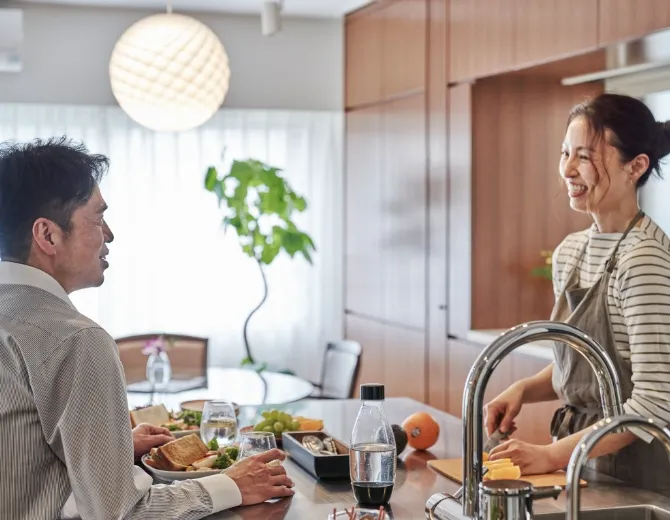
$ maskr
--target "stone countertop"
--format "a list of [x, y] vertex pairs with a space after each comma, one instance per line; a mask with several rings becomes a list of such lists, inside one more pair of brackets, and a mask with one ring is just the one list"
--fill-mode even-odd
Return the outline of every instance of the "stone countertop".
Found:
[[[460, 419], [407, 398], [389, 398], [384, 405], [391, 423], [399, 424], [409, 415], [417, 411], [426, 411], [433, 415], [440, 425], [441, 431], [438, 441], [429, 451], [417, 452], [408, 447], [401, 455], [397, 473], [396, 483], [391, 502], [391, 518], [401, 520], [425, 519], [424, 509], [426, 500], [436, 492], [454, 493], [460, 486], [430, 469], [426, 464], [429, 460], [461, 457], [462, 423]], [[210, 516], [211, 519], [224, 520], [240, 519], [245, 520], [326, 520], [335, 506], [339, 511], [355, 504], [349, 481], [319, 482], [289, 459], [285, 463], [289, 476], [295, 481], [296, 494], [291, 498], [249, 507], [242, 507]], [[589, 486], [581, 491], [581, 504], [583, 509], [599, 509], [653, 503], [670, 510], [670, 500], [648, 492], [639, 491], [618, 484], [609, 479], [586, 474]], [[359, 400], [306, 400], [281, 407], [290, 414], [324, 419], [324, 430], [347, 444], [360, 404]], [[563, 512], [566, 507], [565, 492], [556, 500], [542, 500], [535, 503], [535, 514]], [[243, 407], [240, 416], [240, 426], [250, 425], [257, 416], [257, 409]]]

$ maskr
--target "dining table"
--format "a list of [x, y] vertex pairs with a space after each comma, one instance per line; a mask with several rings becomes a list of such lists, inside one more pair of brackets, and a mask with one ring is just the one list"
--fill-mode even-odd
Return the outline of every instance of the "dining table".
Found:
[[162, 392], [158, 390], [153, 392], [141, 391], [133, 391], [134, 386], [130, 385], [127, 392], [129, 407], [136, 408], [161, 403], [171, 410], [179, 410], [181, 403], [198, 400], [225, 400], [233, 402], [239, 405], [277, 405], [295, 402], [310, 396], [314, 390], [314, 385], [305, 379], [295, 375], [269, 371], [264, 371], [260, 373], [250, 369], [221, 367], [208, 367], [207, 372], [206, 386], [175, 392]]

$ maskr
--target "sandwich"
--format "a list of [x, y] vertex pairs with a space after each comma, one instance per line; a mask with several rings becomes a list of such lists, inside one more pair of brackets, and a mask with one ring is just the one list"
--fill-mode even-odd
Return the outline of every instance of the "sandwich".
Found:
[[145, 463], [153, 468], [166, 471], [185, 471], [195, 463], [206, 457], [210, 451], [197, 434], [190, 434], [165, 444], [157, 448], [151, 449], [150, 456], [146, 458]]

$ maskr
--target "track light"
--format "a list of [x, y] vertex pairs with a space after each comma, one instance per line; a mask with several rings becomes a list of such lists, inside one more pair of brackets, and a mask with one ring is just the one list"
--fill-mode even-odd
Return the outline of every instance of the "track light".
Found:
[[265, 1], [261, 15], [262, 33], [265, 36], [270, 36], [280, 31], [281, 29], [281, 16], [282, 2], [279, 0]]

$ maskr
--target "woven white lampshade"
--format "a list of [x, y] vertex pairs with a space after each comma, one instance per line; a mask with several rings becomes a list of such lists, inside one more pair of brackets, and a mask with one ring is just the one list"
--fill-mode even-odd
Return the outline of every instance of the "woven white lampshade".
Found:
[[121, 108], [134, 120], [145, 127], [159, 131], [183, 131], [193, 129], [210, 119], [222, 104], [229, 87], [230, 70], [225, 50], [218, 38], [207, 26], [188, 16], [172, 13], [154, 15], [140, 20], [126, 30], [114, 47], [109, 68], [112, 91]]

